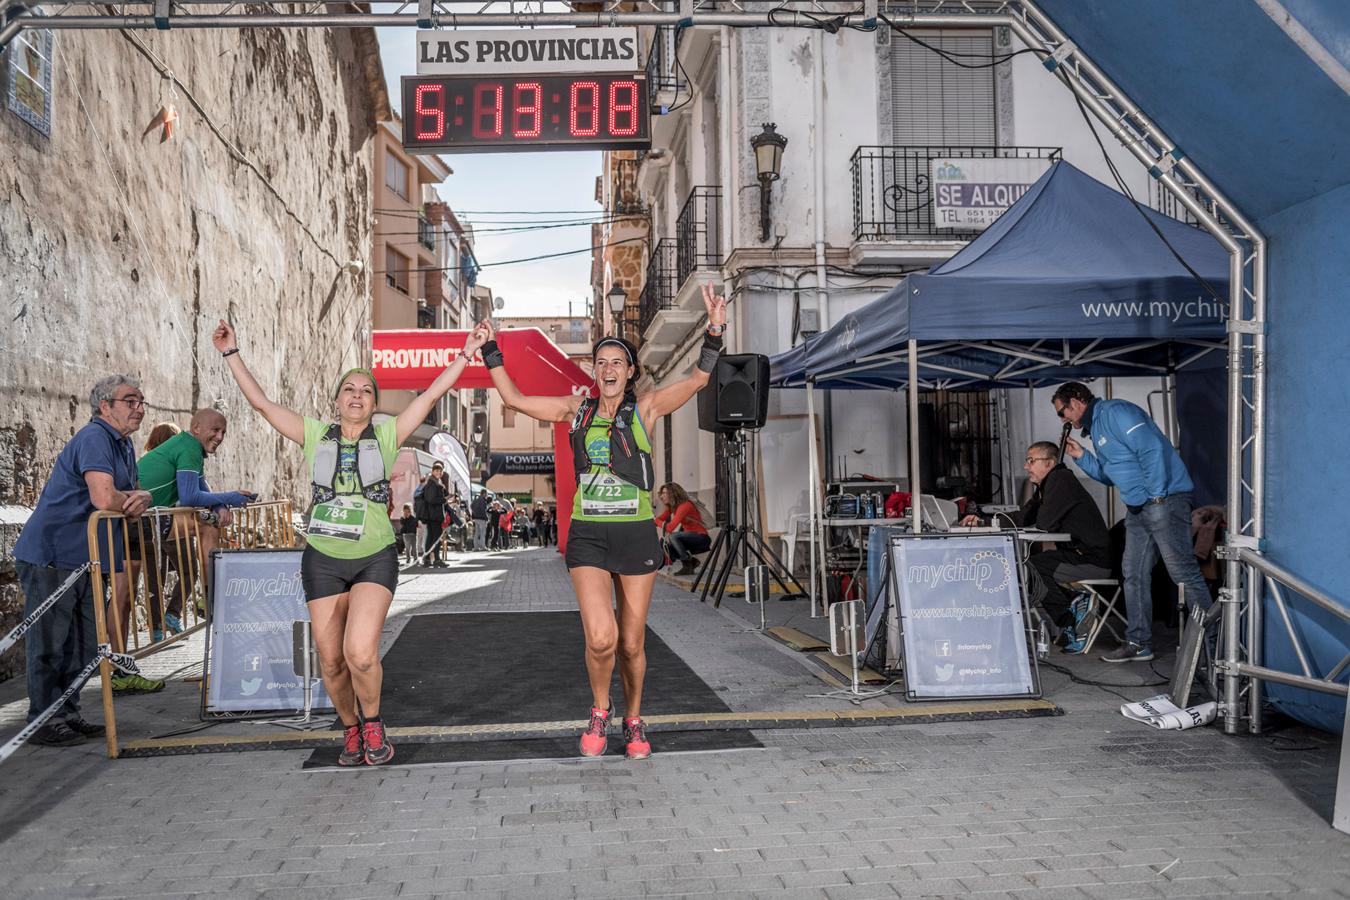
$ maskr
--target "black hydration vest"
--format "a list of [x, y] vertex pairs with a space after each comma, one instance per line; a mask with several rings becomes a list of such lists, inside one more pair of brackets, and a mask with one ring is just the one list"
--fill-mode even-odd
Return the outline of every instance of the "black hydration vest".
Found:
[[[651, 459], [649, 438], [640, 444], [631, 424], [636, 413], [636, 398], [630, 393], [625, 396], [609, 427], [610, 454], [608, 468], [611, 473], [645, 491], [651, 491], [654, 481], [654, 471]], [[598, 409], [598, 400], [590, 397], [584, 399], [571, 426], [570, 439], [575, 472], [578, 482], [593, 467], [586, 449], [586, 435]]]
[[[391, 495], [390, 484], [373, 426], [368, 424], [357, 442], [357, 464], [355, 473], [362, 496], [372, 503], [387, 504]], [[330, 425], [318, 442], [312, 469], [311, 496], [312, 504], [329, 502], [337, 496], [334, 487], [340, 452], [341, 425], [335, 423]]]

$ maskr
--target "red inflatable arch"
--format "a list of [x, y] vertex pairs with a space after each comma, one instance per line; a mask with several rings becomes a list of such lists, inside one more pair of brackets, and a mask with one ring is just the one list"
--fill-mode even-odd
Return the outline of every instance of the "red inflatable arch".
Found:
[[[442, 370], [459, 356], [468, 334], [467, 330], [438, 330], [417, 329], [373, 331], [373, 371], [381, 390], [425, 390]], [[524, 394], [540, 396], [590, 395], [594, 387], [593, 378], [577, 365], [538, 328], [500, 330], [497, 340], [505, 357], [507, 373]], [[558, 550], [565, 550], [575, 485], [567, 422], [554, 425], [555, 478], [558, 510]], [[453, 387], [459, 390], [493, 387], [488, 372], [477, 354]]]

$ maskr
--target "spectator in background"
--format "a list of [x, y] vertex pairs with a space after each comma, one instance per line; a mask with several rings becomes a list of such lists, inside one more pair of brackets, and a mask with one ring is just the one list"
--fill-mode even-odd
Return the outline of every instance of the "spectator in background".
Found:
[[473, 547], [475, 551], [484, 551], [488, 548], [487, 537], [490, 501], [487, 492], [484, 490], [479, 492], [477, 496], [473, 498], [470, 507], [470, 513], [473, 523], [474, 532]]
[[551, 506], [548, 511], [547, 527], [548, 531], [548, 540], [549, 544], [556, 546], [558, 542], [558, 515], [556, 506]]
[[532, 516], [532, 526], [533, 536], [540, 547], [546, 546], [547, 540], [547, 514], [542, 501], [536, 501]]
[[418, 555], [417, 544], [417, 535], [418, 521], [414, 515], [412, 504], [404, 504], [400, 521], [400, 533], [406, 558], [410, 561], [415, 560]]
[[513, 525], [514, 525], [515, 507], [513, 500], [507, 499], [498, 520], [499, 530], [500, 549], [510, 549]]
[[[142, 557], [146, 560], [152, 639], [157, 641], [183, 630], [182, 617], [186, 596], [193, 590], [196, 571], [202, 572], [204, 585], [209, 585], [208, 559], [220, 543], [221, 528], [230, 525], [231, 508], [241, 507], [256, 498], [256, 494], [246, 491], [210, 492], [204, 477], [204, 460], [217, 451], [227, 432], [227, 419], [215, 409], [203, 408], [193, 414], [188, 431], [174, 434], [148, 451], [138, 462], [139, 481], [151, 494], [153, 507], [188, 506], [211, 512], [198, 525], [195, 531], [197, 564], [180, 566], [192, 549], [193, 529], [188, 519], [157, 518], [161, 540], [158, 553], [153, 533], [147, 528], [133, 529], [144, 549]], [[166, 559], [178, 572], [178, 581], [168, 607], [162, 608], [160, 564]], [[126, 622], [130, 611], [128, 602], [127, 608], [120, 610]], [[179, 545], [170, 549], [164, 542]]]
[[[151, 505], [151, 494], [138, 488], [134, 449], [129, 437], [141, 426], [145, 402], [136, 379], [128, 375], [112, 375], [99, 380], [90, 391], [93, 419], [79, 430], [58, 454], [37, 505], [14, 547], [15, 565], [25, 599], [25, 616], [30, 615], [90, 560], [86, 534], [87, 518], [100, 509], [137, 517]], [[49, 610], [37, 619], [26, 635], [28, 707], [27, 722], [33, 722], [60, 697], [97, 653], [92, 584], [88, 572], [83, 572]], [[33, 743], [51, 746], [68, 746], [104, 733], [104, 727], [83, 720], [78, 690], [31, 739]], [[122, 542], [116, 534], [106, 559], [117, 569]]]
[[444, 529], [445, 508], [448, 497], [445, 485], [443, 464], [438, 461], [432, 465], [431, 472], [423, 488], [422, 500], [425, 505], [425, 512], [422, 520], [426, 528], [426, 549], [424, 556], [429, 557], [426, 564], [432, 567], [445, 567], [441, 542], [441, 536]]
[[1122, 567], [1127, 617], [1125, 643], [1101, 660], [1114, 663], [1153, 660], [1151, 573], [1159, 554], [1174, 583], [1184, 586], [1184, 601], [1208, 609], [1213, 602], [1192, 550], [1191, 523], [1193, 481], [1175, 448], [1143, 409], [1129, 401], [1095, 398], [1085, 385], [1072, 381], [1059, 387], [1050, 398], [1058, 416], [1091, 440], [1095, 453], [1089, 453], [1073, 438], [1067, 440], [1066, 451], [1084, 473], [1103, 484], [1116, 486], [1128, 510], [1125, 518], [1126, 542]]
[[147, 437], [144, 447], [144, 452], [148, 453], [175, 435], [181, 433], [181, 427], [171, 422], [161, 422], [154, 426]]
[[486, 538], [488, 547], [492, 550], [497, 550], [501, 549], [500, 521], [504, 508], [500, 500], [494, 499], [488, 505], [488, 518], [486, 528]]
[[697, 508], [685, 490], [677, 483], [672, 482], [664, 485], [659, 489], [657, 497], [665, 509], [653, 519], [673, 560], [681, 561], [681, 567], [671, 574], [679, 576], [697, 574], [697, 562], [693, 556], [709, 551], [711, 540]]

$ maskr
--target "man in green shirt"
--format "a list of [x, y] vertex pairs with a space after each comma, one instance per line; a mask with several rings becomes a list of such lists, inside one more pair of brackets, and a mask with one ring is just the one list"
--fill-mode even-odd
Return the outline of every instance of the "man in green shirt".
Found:
[[[161, 618], [160, 580], [156, 572], [147, 572], [150, 587], [152, 636], [155, 640], [163, 639], [163, 632], [178, 633], [183, 629], [181, 619], [185, 595], [195, 585], [197, 571], [205, 571], [209, 555], [220, 544], [220, 527], [230, 524], [230, 508], [242, 506], [257, 496], [247, 491], [209, 492], [203, 474], [205, 458], [216, 451], [226, 435], [227, 423], [223, 415], [214, 409], [200, 409], [194, 413], [188, 430], [173, 436], [141, 457], [137, 464], [141, 484], [151, 495], [154, 507], [194, 507], [212, 512], [213, 523], [203, 516], [196, 529], [197, 556], [192, 556], [189, 547], [165, 548], [165, 555], [172, 566], [179, 571], [178, 583], [168, 607]], [[171, 534], [165, 529], [166, 543], [183, 542], [194, 533], [189, 519], [179, 518]], [[179, 563], [186, 563], [186, 573]]]

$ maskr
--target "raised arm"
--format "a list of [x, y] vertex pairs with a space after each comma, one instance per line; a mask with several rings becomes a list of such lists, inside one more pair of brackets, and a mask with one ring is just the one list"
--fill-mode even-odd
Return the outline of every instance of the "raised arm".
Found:
[[283, 436], [299, 444], [304, 445], [304, 420], [299, 414], [268, 399], [262, 389], [244, 363], [240, 354], [234, 329], [222, 319], [212, 335], [213, 346], [223, 355], [231, 373], [250, 405], [261, 414], [268, 423]]
[[452, 387], [462, 374], [469, 361], [487, 339], [477, 327], [470, 331], [462, 351], [452, 363], [444, 369], [427, 389], [412, 400], [396, 420], [397, 441], [401, 446], [433, 410], [434, 406]]
[[495, 341], [495, 329], [489, 321], [484, 321], [475, 326], [475, 332], [481, 332], [484, 338], [484, 361], [488, 368], [491, 379], [505, 406], [540, 421], [549, 422], [565, 422], [575, 416], [582, 402], [581, 397], [533, 397], [522, 394], [506, 372], [502, 355]]
[[677, 410], [707, 384], [722, 348], [726, 319], [726, 299], [720, 295], [709, 284], [703, 284], [702, 290], [709, 326], [695, 370], [684, 378], [644, 395], [639, 401], [639, 414], [644, 422], [652, 422]]

